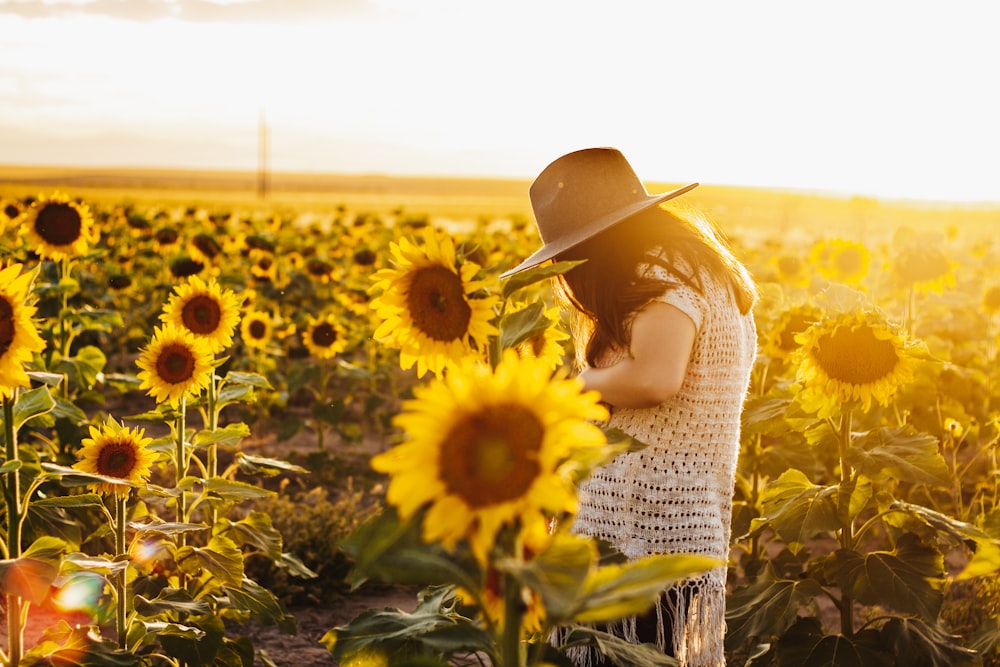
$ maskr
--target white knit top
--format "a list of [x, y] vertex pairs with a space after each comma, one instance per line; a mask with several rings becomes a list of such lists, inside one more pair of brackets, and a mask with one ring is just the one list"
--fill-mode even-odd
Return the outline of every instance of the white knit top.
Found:
[[[646, 409], [614, 409], [610, 423], [649, 446], [641, 451], [623, 455], [597, 471], [580, 486], [580, 509], [573, 531], [607, 539], [629, 558], [658, 553], [693, 553], [728, 560], [735, 474], [740, 442], [741, 412], [756, 354], [756, 332], [752, 314], [741, 314], [729, 289], [702, 270], [703, 295], [682, 283], [657, 299], [680, 309], [692, 319], [697, 333], [681, 392], [659, 406]], [[726, 567], [721, 567], [676, 588], [676, 596], [663, 596], [663, 612], [672, 614], [674, 653], [683, 666], [708, 667], [724, 666], [725, 602]], [[649, 270], [658, 278], [681, 282], [658, 265]], [[627, 622], [621, 627], [623, 636], [630, 639]], [[614, 363], [620, 352], [599, 365]]]

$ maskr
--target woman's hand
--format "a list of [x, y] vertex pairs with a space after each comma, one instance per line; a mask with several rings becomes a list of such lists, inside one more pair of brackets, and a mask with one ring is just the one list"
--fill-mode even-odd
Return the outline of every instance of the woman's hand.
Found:
[[693, 321], [677, 307], [661, 302], [653, 302], [635, 315], [631, 329], [631, 355], [611, 366], [585, 369], [579, 376], [584, 380], [586, 389], [599, 391], [603, 401], [620, 408], [644, 408], [656, 406], [677, 394], [682, 386], [697, 332]]

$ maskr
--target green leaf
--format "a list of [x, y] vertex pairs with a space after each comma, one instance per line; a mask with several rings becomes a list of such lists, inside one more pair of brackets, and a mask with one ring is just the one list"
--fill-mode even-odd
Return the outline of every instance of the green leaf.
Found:
[[36, 499], [31, 501], [32, 506], [36, 507], [84, 508], [85, 507], [103, 507], [104, 503], [100, 495], [93, 493], [78, 494], [62, 496], [58, 496]]
[[31, 380], [51, 388], [58, 387], [60, 383], [64, 380], [64, 376], [60, 373], [45, 372], [39, 371], [27, 371], [27, 374]]
[[500, 344], [503, 349], [512, 348], [529, 339], [544, 332], [552, 323], [544, 314], [546, 305], [542, 302], [536, 301], [524, 308], [507, 315], [501, 320], [500, 329]]
[[518, 290], [561, 274], [580, 264], [585, 260], [561, 261], [532, 268], [515, 274], [506, 279], [503, 285], [502, 294], [503, 298], [507, 299]]
[[828, 576], [860, 602], [867, 605], [888, 607], [900, 613], [916, 615], [925, 619], [935, 619], [941, 607], [944, 572], [943, 558], [937, 550], [924, 546], [914, 533], [906, 533], [898, 540], [896, 547], [892, 552], [876, 551], [862, 555], [845, 549], [839, 549], [827, 563], [825, 569]]
[[173, 612], [196, 615], [212, 613], [212, 607], [206, 600], [201, 599], [197, 600], [193, 599], [187, 591], [173, 588], [163, 588], [152, 601], [140, 595], [134, 595], [134, 604], [136, 613], [146, 617], [153, 617], [162, 613]]
[[301, 578], [310, 579], [317, 578], [319, 575], [303, 563], [299, 557], [292, 553], [283, 552], [275, 564], [281, 569], [285, 570], [291, 575]]
[[130, 652], [118, 648], [117, 643], [104, 638], [94, 632], [92, 627], [86, 625], [73, 628], [64, 620], [59, 620], [57, 624], [46, 631], [43, 640], [34, 645], [23, 657], [20, 663], [21, 667], [49, 667], [56, 664], [62, 667], [138, 667], [140, 663], [138, 658]]
[[28, 557], [49, 562], [58, 565], [70, 547], [66, 541], [57, 537], [51, 536], [41, 536], [34, 540], [21, 554], [24, 557]]
[[282, 537], [279, 531], [273, 527], [271, 517], [267, 514], [257, 511], [251, 511], [246, 517], [237, 522], [232, 523], [224, 519], [220, 522], [222, 526], [220, 533], [231, 539], [238, 545], [251, 544], [275, 561], [281, 559]]
[[145, 523], [137, 522], [130, 522], [129, 527], [136, 531], [136, 537], [140, 537], [148, 535], [175, 536], [183, 534], [208, 530], [207, 526], [202, 524], [171, 522], [164, 522], [157, 520]]
[[287, 613], [281, 606], [278, 600], [270, 591], [249, 579], [245, 578], [238, 586], [224, 585], [223, 588], [235, 608], [248, 612], [255, 620], [269, 624], [277, 625], [289, 634], [293, 634], [295, 630], [295, 618]]
[[49, 412], [55, 407], [55, 402], [47, 386], [43, 386], [19, 393], [14, 406], [14, 430], [20, 429], [28, 420]]
[[355, 564], [349, 576], [351, 582], [356, 585], [366, 579], [378, 579], [395, 583], [427, 586], [453, 584], [472, 590], [478, 586], [478, 574], [472, 575], [453, 557], [438, 546], [423, 543], [420, 537], [423, 512], [419, 512], [407, 523], [400, 523], [394, 508], [390, 507], [364, 523], [341, 543], [341, 547], [351, 556]]
[[772, 433], [775, 428], [787, 430], [787, 426], [784, 422], [783, 418], [792, 401], [791, 397], [783, 397], [762, 396], [748, 399], [745, 405], [742, 415], [742, 428], [741, 432], [744, 436], [761, 433]]
[[738, 588], [728, 597], [726, 617], [727, 627], [726, 644], [729, 649], [739, 648], [751, 640], [766, 640], [771, 637], [782, 636], [798, 617], [800, 610], [811, 608], [815, 599], [823, 594], [823, 589], [815, 579], [778, 579], [769, 561], [756, 580], [746, 587]]
[[75, 552], [67, 555], [64, 562], [69, 565], [78, 570], [96, 573], [106, 575], [121, 571], [127, 568], [128, 562], [124, 560], [117, 560]]
[[23, 461], [17, 459], [5, 461], [1, 467], [0, 465], [0, 475], [6, 474], [20, 470], [23, 466]]
[[573, 620], [582, 623], [609, 621], [627, 616], [641, 614], [650, 608], [664, 589], [673, 583], [716, 567], [725, 566], [725, 561], [698, 555], [674, 554], [648, 556], [620, 564], [605, 565], [590, 572], [583, 584]]
[[56, 370], [66, 374], [68, 382], [75, 387], [90, 389], [95, 385], [100, 378], [107, 361], [103, 352], [95, 346], [85, 346], [79, 350], [75, 356], [61, 359], [56, 365]]
[[675, 667], [680, 664], [675, 658], [668, 656], [652, 644], [636, 644], [606, 632], [594, 629], [593, 627], [572, 625], [568, 626], [564, 646], [593, 645], [605, 659], [602, 664], [610, 664], [629, 667], [637, 665], [644, 667]]
[[805, 666], [812, 667], [892, 667], [908, 663], [897, 663], [890, 654], [880, 649], [876, 642], [871, 640], [870, 635], [861, 634], [850, 638], [840, 635], [823, 635], [816, 626], [816, 619], [802, 619], [778, 640], [777, 655], [779, 667]]
[[224, 385], [233, 385], [246, 386], [264, 389], [271, 389], [272, 386], [265, 376], [258, 374], [252, 373], [229, 371], [223, 381]]
[[0, 592], [7, 595], [16, 595], [35, 604], [40, 604], [48, 595], [50, 589], [59, 573], [58, 566], [50, 562], [29, 557], [0, 560]]
[[494, 655], [494, 643], [489, 633], [453, 612], [454, 594], [447, 587], [426, 591], [412, 613], [389, 608], [367, 610], [348, 623], [330, 630], [319, 640], [331, 653], [335, 661], [345, 664], [350, 656], [361, 654], [370, 648], [376, 648], [379, 652], [389, 656], [405, 648], [408, 656], [443, 655], [447, 657], [453, 654], [483, 652]]
[[287, 461], [252, 455], [247, 454], [243, 452], [237, 452], [236, 457], [241, 472], [248, 474], [255, 474], [274, 475], [286, 472], [308, 473], [311, 472], [307, 469]]
[[50, 463], [42, 463], [42, 467], [53, 479], [59, 479], [61, 484], [66, 487], [72, 487], [102, 483], [135, 488], [137, 484], [122, 478], [100, 475]]
[[100, 310], [87, 308], [75, 312], [75, 317], [81, 324], [84, 330], [91, 331], [96, 331], [111, 332], [120, 327], [124, 324], [121, 313], [116, 310]]
[[848, 525], [855, 520], [866, 507], [873, 496], [873, 489], [871, 480], [859, 475], [849, 481], [838, 485], [838, 519], [841, 525]]
[[155, 621], [151, 622], [143, 621], [143, 625], [146, 633], [154, 636], [178, 638], [194, 641], [198, 641], [204, 637], [206, 633], [198, 628], [190, 626], [172, 622]]
[[848, 460], [855, 469], [873, 479], [891, 478], [899, 481], [950, 487], [951, 481], [949, 470], [940, 453], [937, 438], [917, 431], [910, 425], [895, 428], [882, 427], [855, 440], [848, 454]]
[[196, 448], [204, 448], [212, 445], [216, 445], [233, 448], [239, 445], [240, 442], [250, 434], [249, 426], [245, 423], [239, 422], [214, 430], [201, 430], [195, 433], [191, 440], [191, 444]]
[[239, 501], [269, 497], [275, 495], [275, 492], [265, 488], [243, 482], [221, 478], [212, 478], [204, 481], [204, 490], [210, 494], [226, 500]]
[[921, 619], [898, 617], [888, 620], [881, 629], [882, 642], [895, 657], [897, 665], [920, 665], [930, 667], [976, 667], [983, 664], [982, 657], [975, 651], [962, 645], [960, 636], [948, 634], [937, 624], [931, 624]]
[[227, 538], [218, 535], [212, 537], [206, 547], [184, 546], [177, 550], [175, 560], [180, 568], [190, 574], [198, 574], [202, 569], [225, 584], [239, 584], [244, 578], [243, 556], [237, 545]]
[[549, 620], [554, 624], [569, 620], [577, 610], [583, 585], [589, 571], [597, 565], [598, 551], [592, 539], [560, 531], [555, 533], [548, 548], [532, 560], [521, 563], [519, 568], [501, 564], [499, 568], [510, 573], [540, 595]]
[[798, 469], [790, 469], [764, 487], [761, 497], [762, 518], [753, 521], [753, 525], [768, 524], [788, 543], [789, 549], [797, 553], [808, 540], [819, 533], [836, 530], [841, 527], [838, 514], [837, 486], [816, 486]]

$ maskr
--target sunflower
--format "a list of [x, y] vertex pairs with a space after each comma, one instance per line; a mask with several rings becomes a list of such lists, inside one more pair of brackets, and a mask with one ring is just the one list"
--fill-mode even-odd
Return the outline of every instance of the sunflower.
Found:
[[266, 349], [274, 334], [274, 329], [271, 315], [263, 311], [254, 310], [247, 313], [242, 319], [240, 325], [240, 332], [242, 340], [247, 347], [255, 349]]
[[17, 200], [0, 198], [0, 233], [4, 232], [5, 230], [19, 226], [21, 220], [27, 210], [24, 204]]
[[787, 286], [800, 287], [808, 285], [810, 277], [809, 264], [801, 257], [795, 254], [782, 254], [773, 258], [770, 263], [773, 269], [775, 281]]
[[191, 276], [186, 283], [177, 286], [165, 307], [160, 319], [165, 322], [186, 330], [207, 343], [212, 353], [217, 353], [229, 346], [232, 342], [232, 336], [239, 319], [239, 301], [231, 290], [221, 288], [213, 278], [206, 282], [197, 276]]
[[458, 266], [454, 243], [449, 236], [429, 231], [422, 247], [405, 238], [389, 245], [395, 266], [377, 271], [373, 276], [375, 283], [372, 289], [383, 291], [370, 305], [381, 322], [374, 332], [374, 338], [400, 350], [400, 365], [405, 370], [416, 364], [418, 376], [423, 377], [428, 370], [439, 376], [447, 364], [460, 359], [483, 346], [489, 336], [500, 333], [491, 322], [498, 299], [494, 294], [475, 299], [474, 294], [485, 287], [482, 281], [473, 279], [480, 269], [474, 262], [465, 261]]
[[[550, 370], [554, 370], [563, 364], [565, 357], [564, 342], [571, 338], [562, 328], [559, 307], [554, 307], [545, 310], [543, 315], [549, 325], [543, 330], [538, 332], [514, 347], [519, 357], [534, 357], [548, 361]], [[521, 309], [517, 309], [512, 314], [516, 314]]]
[[321, 359], [328, 359], [332, 358], [344, 350], [347, 344], [346, 332], [333, 314], [322, 318], [310, 318], [308, 327], [302, 335], [303, 341], [312, 356]]
[[954, 274], [955, 264], [941, 248], [938, 243], [915, 241], [899, 250], [892, 262], [892, 268], [898, 284], [902, 287], [911, 287], [919, 292], [929, 292], [942, 293], [945, 287], [955, 286], [956, 282]]
[[761, 332], [768, 331], [762, 345], [763, 350], [770, 356], [777, 359], [787, 360], [799, 346], [796, 336], [806, 330], [810, 325], [822, 319], [822, 311], [817, 307], [811, 304], [805, 303], [790, 308], [783, 312], [773, 326], [762, 328]]
[[794, 337], [801, 346], [792, 356], [792, 360], [797, 366], [796, 381], [801, 388], [798, 397], [804, 409], [824, 418], [833, 415], [842, 403], [860, 403], [864, 410], [869, 409], [872, 399], [886, 406], [900, 385], [912, 380], [916, 359], [913, 349], [894, 328], [874, 314], [859, 310], [855, 313], [827, 317]]
[[[141, 484], [149, 478], [152, 465], [156, 458], [155, 452], [148, 447], [153, 439], [144, 437], [144, 430], [128, 428], [109, 417], [101, 428], [90, 426], [90, 437], [82, 440], [82, 447], [79, 453], [80, 459], [73, 467], [84, 472], [122, 479], [134, 485]], [[93, 485], [94, 491], [103, 494], [115, 494], [119, 496], [127, 496], [132, 488], [128, 485], [99, 482]]]
[[149, 345], [141, 353], [135, 364], [141, 369], [137, 376], [141, 382], [139, 389], [148, 389], [147, 393], [159, 402], [176, 403], [181, 397], [198, 395], [209, 384], [213, 370], [212, 362], [213, 354], [207, 342], [186, 330], [169, 323], [157, 328]]
[[31, 207], [24, 219], [22, 227], [29, 243], [40, 256], [56, 261], [79, 256], [85, 253], [89, 244], [96, 240], [96, 230], [91, 212], [87, 205], [75, 202], [62, 193], [56, 193], [51, 196], [37, 200]]
[[859, 242], [841, 239], [827, 239], [816, 242], [810, 252], [810, 263], [816, 267], [822, 276], [828, 279], [851, 285], [859, 284], [868, 273], [871, 259], [871, 252], [865, 245]]
[[22, 264], [12, 264], [0, 270], [0, 397], [8, 397], [14, 387], [27, 387], [30, 383], [23, 364], [32, 360], [34, 353], [44, 351], [46, 344], [37, 331], [31, 319], [36, 311], [36, 307], [27, 305], [33, 278], [31, 273], [21, 273]]
[[393, 422], [409, 436], [404, 443], [371, 459], [374, 470], [391, 475], [386, 498], [406, 521], [425, 505], [429, 508], [422, 526], [423, 539], [429, 543], [441, 542], [448, 550], [466, 538], [479, 561], [486, 563], [498, 532], [505, 526], [523, 528], [545, 522], [548, 517], [577, 511], [574, 477], [580, 470], [573, 453], [605, 445], [604, 433], [592, 421], [608, 419], [596, 392], [582, 392], [582, 381], [552, 375], [547, 361], [520, 358], [509, 348], [495, 370], [467, 359], [451, 367], [444, 377], [414, 388], [415, 399], [407, 400]]

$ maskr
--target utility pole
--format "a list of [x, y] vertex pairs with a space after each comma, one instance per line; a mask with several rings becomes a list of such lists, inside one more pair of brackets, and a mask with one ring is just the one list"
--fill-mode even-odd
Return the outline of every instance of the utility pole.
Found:
[[269, 136], [264, 109], [261, 108], [259, 117], [258, 136], [258, 165], [257, 194], [259, 199], [266, 199], [269, 193], [270, 187], [269, 150]]

